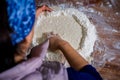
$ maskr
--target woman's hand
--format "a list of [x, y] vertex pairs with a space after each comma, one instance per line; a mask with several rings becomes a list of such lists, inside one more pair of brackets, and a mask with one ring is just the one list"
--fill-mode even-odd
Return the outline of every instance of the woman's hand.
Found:
[[63, 38], [62, 40], [58, 34], [56, 34], [50, 33], [49, 36], [50, 36], [49, 39], [50, 43], [49, 48], [51, 51], [55, 51], [59, 49], [60, 49], [61, 46], [67, 44], [68, 42], [63, 40]]
[[40, 7], [39, 7], [36, 12], [36, 17], [38, 17], [40, 13], [44, 12], [45, 11], [51, 12], [52, 10], [52, 9], [45, 5], [44, 5]]

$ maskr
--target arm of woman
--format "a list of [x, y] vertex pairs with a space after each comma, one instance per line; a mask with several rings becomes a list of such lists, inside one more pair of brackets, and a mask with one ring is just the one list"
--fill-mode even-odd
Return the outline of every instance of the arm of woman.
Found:
[[74, 69], [78, 71], [84, 67], [84, 66], [88, 65], [88, 62], [75, 50], [68, 42], [64, 44], [61, 43], [59, 46], [59, 48], [63, 53], [69, 63]]
[[88, 62], [74, 49], [68, 42], [63, 40], [57, 36], [52, 36], [54, 37], [50, 37], [49, 41], [50, 39], [50, 44], [49, 48], [50, 46], [50, 50], [54, 51], [58, 49], [62, 51], [67, 60], [71, 66], [72, 67], [76, 70], [78, 70], [78, 71], [84, 67], [84, 66], [88, 65]]

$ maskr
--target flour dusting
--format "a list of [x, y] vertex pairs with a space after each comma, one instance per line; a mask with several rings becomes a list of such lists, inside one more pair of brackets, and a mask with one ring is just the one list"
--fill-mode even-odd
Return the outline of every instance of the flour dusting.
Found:
[[[91, 54], [93, 51], [93, 49], [94, 43], [97, 37], [96, 34], [96, 30], [93, 24], [91, 24], [89, 20], [85, 14], [81, 12], [78, 11], [78, 10], [71, 8], [67, 9], [61, 10], [56, 10], [50, 13], [43, 13], [43, 14], [39, 16], [35, 25], [35, 34], [33, 40], [33, 42], [34, 46], [39, 44], [44, 40], [43, 38], [43, 34], [47, 32], [47, 33], [49, 32], [53, 32], [59, 34], [61, 37], [62, 38], [70, 43], [76, 50], [80, 54], [90, 63], [92, 59]], [[59, 51], [53, 53], [53, 52], [48, 51], [48, 52], [46, 56], [46, 60], [53, 61], [58, 61], [63, 63], [64, 61], [66, 67], [67, 66], [68, 66], [67, 62], [64, 57], [62, 53]]]

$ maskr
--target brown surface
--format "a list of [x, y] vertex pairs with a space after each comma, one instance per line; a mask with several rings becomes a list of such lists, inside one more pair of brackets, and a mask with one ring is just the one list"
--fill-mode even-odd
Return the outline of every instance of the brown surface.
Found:
[[92, 65], [96, 67], [104, 79], [105, 80], [119, 80], [120, 76], [120, 0], [36, 0], [37, 5], [40, 5], [42, 3], [46, 4], [50, 6], [52, 5], [56, 5], [65, 4], [65, 7], [73, 7], [83, 12], [88, 16], [90, 20], [95, 26], [97, 30], [98, 39], [97, 40], [94, 47], [94, 51], [92, 55], [94, 58]]

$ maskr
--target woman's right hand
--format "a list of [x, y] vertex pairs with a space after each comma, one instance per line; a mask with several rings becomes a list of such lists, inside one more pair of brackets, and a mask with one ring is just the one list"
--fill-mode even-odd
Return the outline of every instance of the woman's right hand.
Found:
[[54, 35], [50, 34], [53, 35], [49, 37], [49, 43], [50, 41], [49, 45], [49, 49], [53, 51], [56, 51], [54, 50], [60, 49], [61, 51], [64, 55], [67, 60], [71, 66], [72, 67], [76, 70], [78, 71], [84, 67], [84, 66], [88, 65], [88, 63], [75, 49], [66, 41], [60, 38], [59, 35], [53, 34]]
[[64, 40], [61, 38], [59, 38], [61, 37], [57, 34], [50, 33], [49, 36], [50, 34], [49, 41], [50, 43], [49, 48], [51, 51], [55, 51], [59, 49], [60, 49], [61, 46], [68, 43], [68, 42]]

